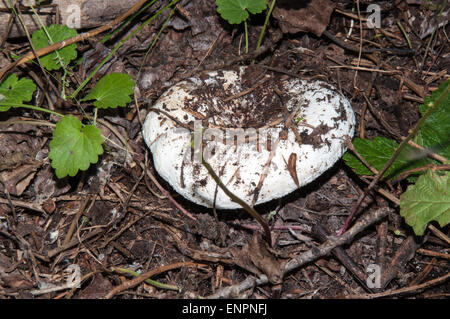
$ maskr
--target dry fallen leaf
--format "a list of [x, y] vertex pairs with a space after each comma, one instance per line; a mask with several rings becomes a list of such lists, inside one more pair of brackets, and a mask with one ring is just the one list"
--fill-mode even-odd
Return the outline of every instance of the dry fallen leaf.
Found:
[[299, 180], [298, 179], [296, 167], [297, 155], [296, 153], [291, 153], [288, 160], [287, 164], [287, 168], [290, 174], [298, 188], [300, 188]]
[[13, 170], [4, 170], [0, 172], [0, 191], [5, 191], [4, 188], [5, 187], [9, 194], [15, 196], [21, 196], [30, 183], [34, 177], [36, 173], [37, 169], [40, 165], [39, 163], [35, 164], [26, 164], [16, 168]]
[[273, 11], [273, 17], [278, 20], [281, 29], [283, 33], [311, 32], [317, 36], [320, 37], [327, 27], [330, 19], [331, 14], [334, 10], [335, 4], [328, 0], [306, 1], [279, 1]]
[[283, 265], [284, 262], [278, 259], [267, 247], [267, 243], [261, 236], [255, 234], [252, 239], [251, 243], [245, 245], [242, 250], [234, 249], [231, 250], [233, 255], [233, 261], [239, 266], [255, 274], [265, 274], [268, 278], [269, 282], [273, 284], [278, 284], [282, 282], [284, 266]]

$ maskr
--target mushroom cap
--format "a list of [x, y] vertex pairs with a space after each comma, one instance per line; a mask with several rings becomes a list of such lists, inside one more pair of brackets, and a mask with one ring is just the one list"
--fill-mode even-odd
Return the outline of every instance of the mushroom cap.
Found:
[[[279, 198], [311, 182], [336, 163], [346, 150], [346, 138], [352, 138], [355, 125], [355, 117], [349, 101], [330, 85], [322, 81], [309, 81], [278, 74], [265, 74], [250, 67], [241, 67], [234, 70], [211, 72], [179, 82], [164, 93], [153, 106], [146, 118], [143, 129], [144, 140], [152, 152], [156, 170], [179, 194], [200, 205], [222, 209], [240, 208], [239, 204], [232, 201], [216, 184], [193, 150], [192, 137], [202, 136], [204, 142], [195, 144], [193, 148], [203, 151], [205, 159], [230, 191], [250, 205], [255, 205]], [[198, 127], [201, 123], [202, 129], [194, 132], [188, 128]]]

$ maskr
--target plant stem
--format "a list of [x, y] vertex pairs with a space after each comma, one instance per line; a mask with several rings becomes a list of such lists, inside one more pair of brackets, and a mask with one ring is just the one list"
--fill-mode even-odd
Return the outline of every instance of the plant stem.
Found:
[[57, 125], [55, 124], [47, 121], [33, 120], [8, 120], [6, 121], [0, 121], [0, 126], [3, 125], [23, 124], [27, 124], [41, 126], [45, 126], [54, 127]]
[[264, 24], [259, 37], [257, 44], [256, 50], [258, 50], [261, 44], [267, 25], [273, 9], [275, 5], [276, 1], [277, 0], [272, 0], [269, 10], [266, 16]]
[[65, 115], [62, 114], [51, 110], [35, 106], [31, 105], [22, 104], [18, 103], [6, 102], [0, 102], [0, 107], [11, 107], [18, 108], [16, 107], [26, 108], [30, 109], [44, 112], [52, 114], [60, 117], [64, 117]]
[[430, 102], [428, 105], [428, 109], [426, 113], [422, 116], [414, 128], [402, 142], [388, 161], [375, 177], [364, 192], [359, 198], [356, 204], [351, 213], [347, 219], [344, 225], [339, 232], [338, 235], [341, 235], [345, 232], [354, 216], [358, 210], [361, 204], [367, 195], [374, 187], [383, 176], [402, 151], [413, 137], [415, 137], [419, 130], [433, 111], [441, 104], [450, 92], [450, 81], [448, 81], [445, 88], [435, 102]]
[[94, 108], [94, 112], [93, 125], [97, 126], [96, 125], [97, 117], [98, 109], [97, 107]]
[[244, 23], [245, 37], [246, 46], [245, 48], [245, 52], [247, 55], [248, 51], [248, 31], [247, 22], [245, 19]]
[[[179, 287], [171, 285], [163, 284], [151, 279], [147, 279], [143, 282], [145, 282], [158, 288], [163, 289], [173, 290], [178, 291], [180, 290]], [[130, 274], [136, 277], [140, 276], [141, 274], [132, 270], [123, 268], [113, 267], [112, 266], [111, 270], [117, 272], [121, 273]]]

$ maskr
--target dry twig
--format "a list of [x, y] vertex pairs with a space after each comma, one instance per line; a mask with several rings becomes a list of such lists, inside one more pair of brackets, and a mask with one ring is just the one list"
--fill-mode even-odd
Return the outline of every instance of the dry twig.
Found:
[[130, 280], [126, 281], [120, 285], [115, 287], [104, 296], [104, 299], [110, 299], [119, 293], [125, 290], [130, 289], [138, 285], [149, 278], [158, 274], [171, 270], [183, 267], [192, 267], [197, 268], [206, 266], [206, 265], [193, 262], [176, 262], [178, 263], [171, 264], [153, 269], [141, 275]]
[[[328, 254], [337, 247], [349, 242], [358, 234], [363, 230], [377, 222], [389, 214], [389, 208], [382, 208], [377, 210], [373, 211], [362, 218], [351, 228], [341, 236], [330, 236], [326, 242], [319, 246], [313, 248], [295, 257], [285, 264], [284, 275], [308, 263]], [[257, 278], [250, 276], [245, 280], [239, 284], [223, 288], [219, 290], [214, 294], [207, 297], [211, 299], [222, 298], [228, 298], [238, 295], [244, 291], [259, 285], [267, 284], [269, 282], [266, 275], [262, 275]]]

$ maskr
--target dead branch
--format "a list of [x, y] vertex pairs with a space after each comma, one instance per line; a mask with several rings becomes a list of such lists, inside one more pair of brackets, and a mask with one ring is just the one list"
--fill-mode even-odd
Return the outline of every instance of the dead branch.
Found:
[[[390, 208], [383, 208], [373, 211], [362, 218], [351, 228], [341, 236], [330, 236], [326, 242], [319, 246], [311, 249], [297, 256], [285, 264], [284, 275], [312, 261], [329, 254], [333, 249], [349, 242], [358, 234], [365, 229], [387, 216], [390, 211]], [[237, 295], [250, 288], [268, 283], [269, 281], [266, 275], [262, 275], [257, 278], [253, 277], [249, 277], [239, 284], [226, 287], [207, 297], [211, 299], [222, 298], [228, 298]]]

